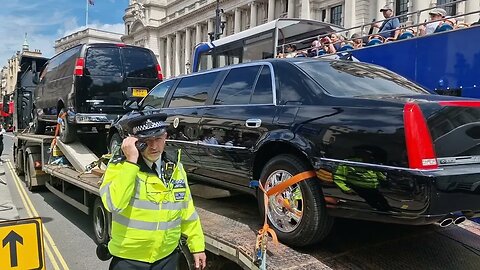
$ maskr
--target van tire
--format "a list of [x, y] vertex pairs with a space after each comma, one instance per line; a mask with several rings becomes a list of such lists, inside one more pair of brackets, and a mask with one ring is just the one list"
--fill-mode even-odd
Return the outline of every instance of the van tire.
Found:
[[33, 131], [34, 131], [35, 134], [44, 134], [45, 132], [46, 127], [46, 123], [40, 120], [39, 121], [38, 112], [37, 114], [35, 107], [32, 112]]
[[93, 206], [91, 213], [92, 213], [92, 222], [94, 235], [94, 239], [96, 244], [108, 244], [110, 237], [110, 226], [111, 222], [110, 221], [109, 212], [105, 208], [100, 197], [96, 197]]
[[[60, 126], [59, 135], [60, 139], [62, 142], [67, 144], [75, 141], [76, 139], [76, 126], [73, 124], [68, 122], [67, 117], [64, 117], [61, 125]], [[58, 117], [62, 116], [66, 111], [63, 107], [59, 113]]]
[[[270, 226], [276, 233], [279, 240], [289, 245], [298, 247], [310, 245], [319, 242], [328, 236], [333, 226], [334, 218], [327, 214], [322, 190], [318, 178], [311, 178], [298, 183], [302, 197], [302, 207], [301, 205], [302, 216], [301, 220], [296, 224], [296, 228], [289, 232], [282, 232], [272, 224], [272, 221], [268, 217], [268, 222]], [[285, 171], [293, 176], [299, 173], [312, 170], [306, 163], [296, 156], [289, 154], [283, 154], [275, 157], [268, 161], [261, 172], [260, 180], [263, 186], [270, 175], [278, 171]], [[259, 189], [257, 195], [258, 203], [262, 219], [264, 218], [264, 205], [263, 194]]]

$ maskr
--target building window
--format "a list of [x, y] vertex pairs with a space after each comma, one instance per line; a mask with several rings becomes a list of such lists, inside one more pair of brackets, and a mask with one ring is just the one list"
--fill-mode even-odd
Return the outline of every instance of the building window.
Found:
[[[452, 5], [448, 5], [441, 7], [444, 8], [446, 10], [447, 14], [447, 15], [451, 16], [456, 15], [457, 11], [456, 8], [457, 10], [456, 4], [450, 4]], [[447, 4], [448, 3], [454, 2], [457, 0], [437, 0], [437, 5]]]
[[330, 19], [330, 23], [337, 25], [342, 26], [342, 5], [338, 5], [340, 6], [335, 6], [331, 8], [330, 12], [331, 14]]
[[[397, 0], [396, 2], [395, 13], [396, 11], [395, 15], [398, 16], [408, 13], [408, 0]], [[403, 17], [399, 17], [399, 21], [402, 23], [407, 21], [407, 16], [401, 16]]]

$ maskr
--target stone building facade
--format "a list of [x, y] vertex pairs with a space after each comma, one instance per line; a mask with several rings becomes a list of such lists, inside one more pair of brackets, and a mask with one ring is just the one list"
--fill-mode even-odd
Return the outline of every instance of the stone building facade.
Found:
[[[214, 31], [214, 21], [216, 5], [216, 0], [130, 0], [124, 16], [125, 32], [122, 40], [126, 43], [150, 48], [156, 55], [163, 69], [166, 77], [174, 76], [188, 72], [194, 45], [208, 40], [208, 33]], [[335, 24], [348, 28], [368, 23], [373, 19], [382, 20], [383, 16], [378, 10], [386, 4], [390, 4], [398, 15], [429, 8], [436, 5], [450, 2], [453, 0], [219, 0], [220, 7], [223, 11], [222, 19], [226, 24], [223, 37], [267, 22], [281, 17], [311, 19]], [[447, 10], [452, 16], [480, 10], [480, 0], [468, 0], [448, 7]], [[409, 16], [402, 20], [403, 24], [421, 22], [429, 17], [425, 11], [418, 16]], [[465, 21], [469, 23], [478, 20], [478, 14], [465, 16]]]
[[58, 53], [73, 47], [79, 44], [86, 43], [118, 43], [122, 42], [121, 39], [122, 35], [121, 33], [117, 33], [101, 30], [91, 28], [87, 28], [83, 30], [81, 30], [61, 38], [55, 41], [54, 50], [55, 48], [55, 53]]

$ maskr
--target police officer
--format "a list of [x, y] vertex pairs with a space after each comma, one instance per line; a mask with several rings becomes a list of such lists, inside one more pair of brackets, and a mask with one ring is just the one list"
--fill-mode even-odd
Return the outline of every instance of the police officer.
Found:
[[178, 245], [182, 234], [187, 237], [187, 245], [194, 258], [196, 269], [203, 269], [206, 265], [205, 244], [204, 237], [199, 218], [195, 209], [187, 181], [186, 173], [180, 161], [180, 150], [176, 163], [168, 163], [162, 154], [165, 146], [167, 124], [162, 121], [163, 115], [139, 115], [123, 122], [124, 129], [131, 135], [124, 139], [121, 146], [124, 156], [113, 160], [106, 170], [100, 192], [104, 206], [112, 213], [111, 239], [107, 246], [113, 257], [109, 269], [140, 269], [165, 270], [176, 269], [179, 257], [178, 250]]

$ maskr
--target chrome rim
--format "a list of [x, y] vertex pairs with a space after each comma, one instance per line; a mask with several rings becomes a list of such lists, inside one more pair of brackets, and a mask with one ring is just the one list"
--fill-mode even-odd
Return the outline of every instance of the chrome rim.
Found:
[[113, 139], [112, 141], [111, 139], [110, 152], [113, 153], [114, 149], [119, 146], [121, 145], [121, 141], [117, 140], [118, 139]]
[[102, 207], [97, 207], [96, 211], [96, 215], [94, 215], [95, 219], [94, 226], [95, 228], [95, 232], [98, 239], [102, 239], [105, 237], [103, 237], [105, 229], [106, 220], [105, 219], [105, 213]]
[[64, 135], [66, 131], [66, 118], [62, 118], [62, 120], [60, 124], [60, 131], [59, 131], [61, 135]]
[[[270, 197], [268, 203], [268, 211], [267, 215], [270, 221], [275, 228], [282, 232], [288, 233], [293, 231], [298, 228], [303, 216], [303, 210], [304, 204], [302, 191], [299, 185], [297, 184], [291, 186], [279, 195]], [[292, 174], [284, 170], [276, 170], [269, 175], [266, 181], [266, 190], [267, 190], [280, 183], [292, 177]]]

